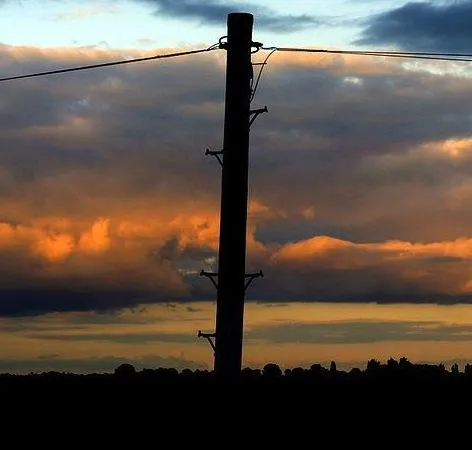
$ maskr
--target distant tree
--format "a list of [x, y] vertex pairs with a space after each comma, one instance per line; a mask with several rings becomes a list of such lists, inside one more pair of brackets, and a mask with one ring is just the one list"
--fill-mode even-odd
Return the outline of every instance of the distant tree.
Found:
[[264, 366], [263, 371], [263, 375], [266, 377], [273, 378], [277, 378], [282, 376], [282, 371], [278, 365], [274, 363], [269, 363]]
[[399, 367], [402, 369], [409, 369], [413, 367], [413, 364], [405, 357], [401, 357], [399, 361]]
[[331, 361], [330, 366], [330, 372], [332, 373], [336, 373], [337, 369], [337, 367], [335, 361]]
[[125, 364], [122, 364], [116, 368], [115, 367], [114, 373], [116, 376], [125, 377], [131, 377], [135, 375], [136, 373], [135, 367], [132, 365], [127, 363], [123, 363]]
[[395, 359], [391, 358], [389, 358], [389, 360], [387, 362], [387, 367], [390, 369], [397, 369], [399, 364]]
[[472, 376], [472, 365], [470, 364], [466, 364], [464, 369], [464, 373], [468, 376]]
[[291, 375], [297, 377], [301, 377], [305, 374], [305, 370], [301, 367], [295, 367], [297, 368], [293, 368], [291, 372]]
[[252, 369], [249, 367], [245, 367], [247, 368], [242, 369], [241, 373], [243, 380], [254, 380], [259, 378], [261, 374], [261, 373], [260, 369]]
[[172, 377], [176, 377], [178, 374], [178, 370], [175, 368], [159, 368], [158, 371], [162, 371], [162, 373], [165, 373]]
[[381, 363], [377, 360], [376, 359], [372, 359], [368, 361], [367, 366], [367, 371], [370, 372], [374, 372], [378, 371], [381, 367]]
[[451, 367], [451, 373], [454, 375], [458, 375], [459, 373], [459, 367], [457, 363], [454, 363]]
[[325, 369], [321, 364], [312, 364], [310, 368], [310, 372], [313, 374], [319, 374], [323, 373], [327, 371], [326, 367]]

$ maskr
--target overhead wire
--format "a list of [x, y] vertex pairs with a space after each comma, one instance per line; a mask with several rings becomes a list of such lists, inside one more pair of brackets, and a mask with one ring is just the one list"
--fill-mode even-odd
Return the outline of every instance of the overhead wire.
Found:
[[[261, 46], [260, 49], [271, 51], [263, 62], [254, 64], [261, 66], [258, 75], [251, 85], [251, 103], [256, 94], [261, 78], [264, 69], [267, 64], [270, 57], [277, 51], [283, 52], [316, 53], [367, 56], [396, 58], [447, 61], [466, 62], [472, 62], [472, 53], [425, 52], [380, 51], [358, 50], [334, 50], [314, 48], [280, 47], [267, 47]], [[221, 39], [220, 41], [207, 48], [166, 54], [155, 55], [148, 57], [137, 58], [120, 61], [115, 61], [54, 70], [0, 78], [0, 82], [58, 74], [87, 70], [134, 63], [197, 54], [211, 51], [222, 48]]]
[[437, 60], [442, 61], [472, 62], [472, 53], [450, 53], [420, 52], [404, 52], [392, 51], [346, 50], [335, 50], [311, 48], [278, 47], [277, 47], [262, 47], [262, 49], [267, 50], [286, 52], [311, 53], [339, 54], [348, 55], [370, 56], [379, 57], [404, 58], [409, 59]]
[[277, 49], [276, 48], [272, 48], [270, 52], [266, 57], [265, 60], [259, 65], [261, 66], [257, 77], [255, 83], [254, 82], [252, 86], [251, 84], [251, 93], [250, 102], [252, 103], [253, 100], [256, 94], [262, 74], [263, 71], [268, 62], [269, 59]]
[[260, 49], [270, 52], [262, 63], [255, 63], [252, 65], [260, 65], [261, 67], [255, 80], [251, 84], [251, 93], [250, 102], [252, 103], [257, 91], [261, 79], [262, 73], [270, 58], [276, 51], [287, 52], [310, 53], [336, 54], [366, 56], [383, 57], [430, 60], [447, 61], [472, 62], [472, 53], [457, 53], [421, 52], [384, 51], [354, 50], [335, 50], [311, 48], [279, 47], [274, 46], [270, 47], [261, 46]]
[[369, 50], [362, 50], [358, 52], [365, 52], [373, 54], [380, 54], [403, 55], [408, 55], [431, 56], [436, 56], [459, 57], [472, 57], [472, 53], [461, 53], [439, 52], [421, 52], [407, 51], [409, 52], [401, 51], [397, 51], [379, 50], [375, 51]]
[[202, 49], [178, 52], [165, 54], [155, 55], [147, 57], [138, 58], [119, 61], [115, 61], [96, 64], [80, 66], [76, 67], [59, 69], [41, 72], [37, 72], [28, 74], [0, 78], [0, 82], [22, 79], [51, 75], [87, 70], [134, 63], [154, 60], [170, 58], [196, 54], [213, 51], [219, 48], [219, 44], [215, 44], [207, 48]]
[[251, 93], [250, 102], [252, 103], [257, 91], [261, 79], [262, 73], [270, 58], [276, 51], [287, 52], [310, 53], [336, 54], [381, 57], [399, 58], [428, 60], [449, 61], [466, 62], [472, 62], [472, 53], [458, 53], [418, 52], [387, 51], [341, 50], [336, 50], [309, 48], [281, 47], [268, 47], [262, 46], [259, 48], [270, 52], [262, 63], [256, 63], [252, 65], [261, 65], [257, 78], [251, 84]]
[[[472, 53], [410, 52], [393, 51], [345, 50], [334, 50], [314, 48], [278, 47], [267, 47], [261, 46], [261, 50], [268, 50], [270, 51], [263, 63], [258, 63], [261, 67], [257, 76], [251, 87], [251, 103], [254, 98], [261, 79], [263, 71], [270, 57], [277, 51], [284, 52], [315, 53], [336, 54], [366, 56], [398, 58], [428, 60], [467, 62], [472, 62]], [[220, 41], [207, 48], [166, 54], [155, 55], [148, 57], [137, 58], [119, 61], [115, 61], [53, 70], [6, 77], [0, 78], [0, 82], [52, 75], [122, 65], [140, 62], [197, 54], [211, 51], [222, 48], [221, 38]]]

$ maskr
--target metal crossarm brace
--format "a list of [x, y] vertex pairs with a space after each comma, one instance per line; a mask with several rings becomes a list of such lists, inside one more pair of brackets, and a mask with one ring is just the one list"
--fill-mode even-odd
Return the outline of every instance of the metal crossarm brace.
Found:
[[268, 109], [266, 105], [264, 108], [253, 110], [250, 111], [250, 116], [249, 127], [251, 127], [251, 126], [258, 116], [261, 114], [268, 112]]
[[217, 151], [212, 151], [207, 148], [205, 152], [205, 156], [209, 156], [207, 155], [213, 156], [217, 159], [221, 167], [223, 167], [223, 160], [219, 156], [224, 154], [224, 152], [223, 150]]
[[199, 330], [197, 336], [198, 337], [204, 338], [207, 339], [214, 352], [216, 351], [215, 345], [212, 339], [213, 338], [215, 338], [216, 334], [217, 333], [202, 333], [201, 330]]
[[218, 288], [218, 284], [216, 280], [215, 282], [215, 278], [218, 277], [218, 273], [208, 272], [201, 270], [200, 275], [200, 276], [204, 276], [210, 279], [210, 280], [215, 287], [217, 290]]
[[248, 279], [247, 280], [245, 284], [245, 292], [246, 292], [249, 286], [255, 278], [263, 278], [264, 276], [262, 270], [260, 270], [260, 271], [256, 273], [247, 274], [244, 276]]

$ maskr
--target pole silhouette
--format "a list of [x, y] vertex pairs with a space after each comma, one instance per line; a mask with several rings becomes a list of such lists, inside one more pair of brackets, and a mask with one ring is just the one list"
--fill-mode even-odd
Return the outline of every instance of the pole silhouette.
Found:
[[217, 376], [230, 377], [238, 375], [241, 370], [245, 291], [246, 237], [248, 197], [249, 128], [252, 69], [251, 59], [253, 15], [246, 13], [230, 13], [227, 20], [228, 32], [227, 41], [224, 45], [227, 51], [227, 66], [225, 102], [225, 115], [223, 151], [219, 250], [214, 369]]

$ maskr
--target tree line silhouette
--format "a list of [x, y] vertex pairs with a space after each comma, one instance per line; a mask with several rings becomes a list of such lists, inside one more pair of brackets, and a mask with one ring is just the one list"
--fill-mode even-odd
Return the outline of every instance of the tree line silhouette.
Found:
[[[392, 358], [383, 363], [375, 359], [368, 360], [365, 369], [355, 368], [340, 371], [333, 360], [328, 368], [320, 364], [314, 364], [307, 368], [300, 367], [283, 369], [275, 363], [268, 363], [262, 369], [245, 367], [239, 377], [229, 381], [248, 387], [252, 385], [260, 387], [266, 386], [291, 387], [300, 385], [315, 387], [372, 386], [382, 384], [392, 386], [414, 384], [428, 385], [432, 384], [450, 386], [459, 384], [472, 386], [472, 364], [466, 364], [462, 372], [456, 362], [448, 369], [443, 365], [413, 363], [403, 356], [398, 361]], [[166, 389], [170, 386], [179, 387], [209, 387], [220, 384], [225, 384], [229, 380], [220, 380], [213, 371], [200, 369], [192, 370], [187, 368], [180, 371], [174, 368], [161, 368], [137, 370], [133, 365], [126, 363], [117, 367], [113, 373], [102, 373], [80, 374], [53, 371], [23, 375], [6, 373], [0, 374], [0, 388], [4, 389], [8, 388], [83, 387], [101, 387], [117, 385], [122, 387], [143, 386]]]
[[[358, 425], [360, 430], [375, 423], [388, 427], [407, 426], [417, 427], [419, 423], [432, 423], [436, 420], [458, 420], [456, 412], [468, 404], [472, 388], [472, 364], [466, 364], [462, 371], [456, 363], [447, 368], [442, 364], [413, 364], [405, 358], [391, 359], [383, 363], [371, 358], [363, 369], [339, 370], [334, 360], [330, 365], [315, 364], [305, 368], [299, 367], [284, 370], [275, 363], [266, 364], [262, 369], [244, 368], [238, 378], [228, 381], [217, 377], [211, 370], [160, 368], [137, 370], [131, 364], [122, 364], [109, 373], [78, 374], [63, 372], [31, 373], [27, 375], [0, 373], [0, 403], [3, 411], [19, 411], [15, 417], [23, 417], [28, 412], [43, 411], [48, 421], [70, 420], [68, 414], [79, 415], [75, 423], [90, 423], [93, 417], [101, 434], [110, 432], [103, 422], [106, 417], [127, 423], [126, 428], [117, 430], [117, 434], [141, 428], [143, 421], [159, 424], [160, 429], [177, 424], [201, 423], [201, 429], [217, 421], [229, 420], [228, 424], [239, 430], [243, 424], [250, 423], [263, 435], [277, 436], [280, 430], [295, 430], [302, 422], [306, 433], [316, 425], [319, 434], [325, 427]], [[259, 426], [263, 422], [272, 423], [270, 430]], [[83, 431], [88, 433], [90, 429], [84, 426]], [[35, 420], [41, 417], [36, 413]]]

